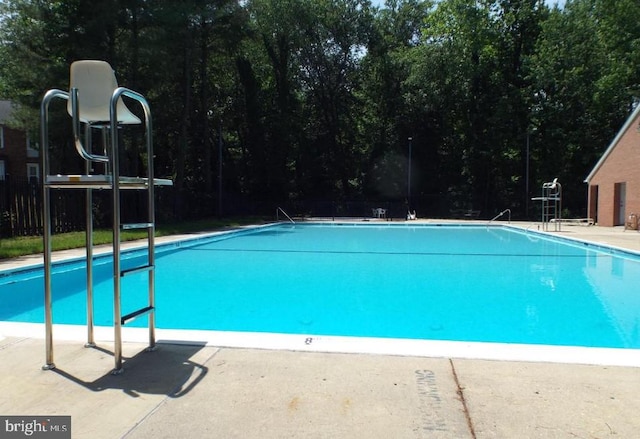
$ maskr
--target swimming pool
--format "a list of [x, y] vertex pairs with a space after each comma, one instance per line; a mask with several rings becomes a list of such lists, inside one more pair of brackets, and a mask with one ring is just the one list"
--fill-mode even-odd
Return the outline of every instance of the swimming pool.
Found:
[[[240, 333], [290, 334], [304, 337], [305, 345], [323, 338], [348, 336], [360, 340], [417, 340], [518, 345], [563, 346], [636, 350], [640, 347], [640, 298], [635, 291], [640, 279], [640, 256], [509, 227], [495, 226], [379, 224], [332, 224], [273, 225], [157, 247], [156, 296], [157, 328]], [[41, 268], [0, 274], [0, 321], [41, 323], [43, 319]], [[53, 281], [54, 323], [72, 325], [85, 324], [84, 260], [55, 265]], [[97, 258], [95, 272], [95, 325], [111, 326], [113, 321], [112, 287], [110, 258]], [[123, 312], [140, 307], [146, 299], [146, 274], [123, 278]], [[137, 252], [127, 252], [123, 267], [136, 265]], [[145, 326], [144, 317], [131, 325]]]

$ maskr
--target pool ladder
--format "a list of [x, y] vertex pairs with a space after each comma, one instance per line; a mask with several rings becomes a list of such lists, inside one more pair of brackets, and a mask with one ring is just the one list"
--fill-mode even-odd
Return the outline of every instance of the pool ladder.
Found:
[[[171, 180], [153, 178], [152, 118], [149, 106], [145, 98], [135, 91], [122, 87], [115, 88], [107, 102], [100, 102], [107, 107], [108, 120], [93, 122], [83, 119], [79, 102], [79, 89], [72, 86], [70, 92], [54, 89], [47, 91], [41, 103], [41, 143], [43, 186], [43, 227], [45, 294], [45, 328], [46, 362], [42, 369], [55, 369], [53, 350], [53, 333], [51, 271], [52, 267], [51, 224], [50, 189], [86, 189], [86, 259], [87, 283], [87, 347], [94, 347], [93, 296], [93, 227], [92, 190], [112, 190], [113, 274], [114, 324], [114, 357], [115, 365], [112, 374], [122, 373], [122, 326], [139, 316], [148, 314], [149, 350], [155, 349], [155, 220], [154, 185], [173, 185]], [[85, 161], [85, 175], [50, 175], [49, 150], [49, 104], [55, 99], [66, 99], [72, 120], [72, 129], [76, 150]], [[123, 123], [117, 114], [129, 112], [122, 102], [122, 95], [138, 103], [143, 110], [146, 140], [147, 177], [125, 177], [119, 175], [119, 128], [125, 123], [136, 124], [141, 122], [136, 116]], [[124, 315], [121, 310], [121, 281], [123, 277], [140, 272], [148, 272], [148, 305]], [[121, 230], [147, 229], [147, 257], [145, 263], [139, 266], [125, 269], [121, 267]], [[120, 193], [123, 189], [143, 190], [147, 192], [147, 221], [139, 223], [121, 224]], [[92, 129], [99, 129], [102, 135], [103, 153], [99, 155], [92, 152]], [[79, 61], [88, 71], [95, 66], [102, 68], [105, 63], [98, 61]], [[92, 174], [92, 163], [104, 164], [104, 174]], [[84, 144], [80, 134], [80, 123], [84, 123]], [[104, 79], [99, 73], [91, 72], [94, 78]], [[116, 83], [114, 74], [110, 83]], [[105, 84], [92, 84], [98, 88]]]

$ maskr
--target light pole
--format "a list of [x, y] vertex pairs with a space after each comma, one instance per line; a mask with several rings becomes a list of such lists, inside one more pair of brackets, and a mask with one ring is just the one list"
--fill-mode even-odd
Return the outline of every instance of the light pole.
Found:
[[409, 212], [411, 209], [411, 172], [412, 150], [412, 137], [408, 137], [408, 165], [407, 176], [408, 174], [407, 181], [407, 201], [408, 207], [407, 205]]
[[529, 166], [530, 154], [530, 131], [531, 130], [527, 129], [526, 140], [526, 163], [525, 186], [525, 218], [529, 220], [529, 170], [530, 164]]
[[[531, 136], [536, 134], [538, 127], [529, 125], [527, 128], [526, 135], [525, 175], [525, 215], [526, 219], [529, 219], [529, 212], [530, 190], [530, 180], [531, 144]], [[536, 138], [534, 136], [534, 141]]]
[[222, 186], [223, 182], [223, 176], [222, 174], [223, 170], [223, 166], [222, 162], [223, 158], [223, 152], [222, 123], [222, 118], [220, 118], [220, 122], [218, 136], [218, 217], [222, 217], [223, 213], [223, 205], [222, 198], [223, 190]]

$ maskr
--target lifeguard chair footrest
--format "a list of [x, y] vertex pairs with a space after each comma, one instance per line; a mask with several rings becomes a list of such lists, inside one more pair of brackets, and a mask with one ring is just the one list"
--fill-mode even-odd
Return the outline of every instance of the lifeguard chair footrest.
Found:
[[155, 310], [155, 307], [149, 306], [148, 306], [138, 310], [125, 315], [121, 317], [121, 324], [123, 325], [132, 320], [142, 315], [146, 314]]

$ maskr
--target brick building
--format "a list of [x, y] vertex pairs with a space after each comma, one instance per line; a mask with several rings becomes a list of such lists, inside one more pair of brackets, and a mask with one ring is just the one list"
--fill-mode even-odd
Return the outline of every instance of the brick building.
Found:
[[17, 180], [39, 180], [40, 175], [39, 152], [27, 133], [9, 127], [6, 123], [10, 120], [13, 110], [13, 106], [10, 101], [0, 100], [0, 180], [6, 180], [10, 178]]
[[613, 226], [625, 224], [630, 221], [631, 215], [640, 216], [640, 104], [630, 116], [585, 180], [588, 185], [588, 215], [601, 226]]

